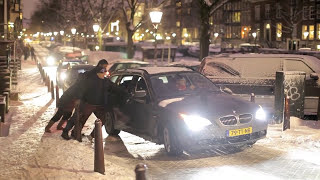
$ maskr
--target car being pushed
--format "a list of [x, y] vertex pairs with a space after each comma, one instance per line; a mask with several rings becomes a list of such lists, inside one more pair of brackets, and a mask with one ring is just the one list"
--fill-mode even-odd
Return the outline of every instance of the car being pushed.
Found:
[[94, 65], [84, 64], [78, 64], [80, 65], [75, 65], [68, 69], [65, 73], [65, 78], [63, 82], [63, 87], [62, 87], [64, 91], [74, 84], [78, 78], [79, 76], [79, 74], [84, 73], [91, 70], [95, 67]]
[[252, 145], [258, 140], [266, 137], [268, 123], [263, 108], [257, 104], [243, 100], [223, 92], [207, 78], [201, 74], [188, 68], [182, 67], [146, 67], [138, 69], [134, 69], [120, 70], [113, 73], [109, 78], [118, 86], [126, 88], [131, 97], [122, 99], [120, 104], [106, 113], [106, 121], [105, 126], [106, 130], [109, 135], [117, 135], [122, 130], [139, 136], [159, 144], [164, 144], [166, 152], [170, 155], [180, 155], [184, 150], [189, 151], [189, 150], [208, 149], [228, 145], [235, 146]]
[[65, 59], [60, 61], [58, 66], [57, 69], [56, 81], [58, 86], [61, 87], [63, 87], [64, 80], [65, 80], [67, 76], [66, 75], [66, 71], [70, 68], [76, 65], [83, 64], [85, 64], [82, 60], [78, 59]]

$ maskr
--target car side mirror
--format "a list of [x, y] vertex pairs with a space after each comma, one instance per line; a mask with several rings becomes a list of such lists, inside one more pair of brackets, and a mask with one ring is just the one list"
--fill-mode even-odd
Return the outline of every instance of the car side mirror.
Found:
[[146, 97], [146, 91], [145, 90], [141, 90], [136, 92], [135, 93], [133, 97], [138, 98], [142, 98]]
[[311, 79], [318, 80], [319, 78], [318, 74], [316, 73], [311, 73], [310, 76]]

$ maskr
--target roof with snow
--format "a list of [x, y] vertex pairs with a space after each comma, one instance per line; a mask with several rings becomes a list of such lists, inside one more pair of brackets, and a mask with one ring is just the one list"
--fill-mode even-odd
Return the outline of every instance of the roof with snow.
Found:
[[162, 73], [179, 72], [190, 72], [194, 71], [188, 68], [182, 67], [140, 67], [142, 68], [138, 68], [146, 71], [150, 74], [158, 74]]

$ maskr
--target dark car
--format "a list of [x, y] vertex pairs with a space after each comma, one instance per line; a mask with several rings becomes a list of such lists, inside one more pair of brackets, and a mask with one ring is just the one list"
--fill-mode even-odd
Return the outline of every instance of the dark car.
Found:
[[278, 71], [301, 71], [306, 73], [305, 88], [304, 113], [306, 115], [317, 115], [317, 110], [318, 98], [320, 90], [320, 83], [318, 75], [320, 74], [320, 60], [312, 56], [288, 54], [225, 54], [218, 56], [209, 56], [204, 58], [200, 66], [200, 72], [206, 76], [218, 86], [229, 88], [234, 94], [243, 96], [247, 94], [253, 93], [260, 97], [261, 102], [267, 105], [271, 111], [274, 111], [274, 100], [276, 73]]
[[70, 87], [70, 86], [74, 84], [74, 83], [77, 79], [78, 78], [80, 73], [84, 73], [91, 70], [95, 67], [94, 65], [84, 64], [78, 64], [80, 65], [75, 65], [70, 68], [65, 72], [65, 76], [66, 76], [63, 82], [63, 86], [62, 87], [64, 91]]
[[111, 64], [110, 68], [109, 68], [107, 73], [109, 77], [114, 71], [121, 69], [130, 69], [134, 68], [135, 69], [141, 67], [153, 66], [151, 65], [153, 64], [149, 64], [151, 63], [135, 60], [129, 60], [126, 59], [122, 60], [118, 60], [115, 62]]
[[200, 66], [200, 62], [198, 61], [184, 60], [179, 61], [173, 62], [167, 65], [167, 66], [176, 67], [186, 67], [196, 71], [198, 71]]
[[63, 59], [65, 60], [61, 60], [58, 65], [57, 70], [56, 80], [57, 84], [59, 87], [63, 87], [63, 83], [67, 76], [66, 75], [66, 71], [72, 67], [76, 65], [83, 64], [85, 64], [82, 60], [78, 59]]
[[134, 69], [120, 70], [113, 73], [109, 79], [117, 85], [126, 88], [133, 97], [123, 100], [124, 103], [114, 107], [111, 111], [107, 112], [105, 128], [109, 135], [116, 135], [122, 130], [131, 133], [160, 144], [164, 144], [167, 154], [176, 155], [181, 153], [185, 150], [189, 150], [213, 148], [216, 146], [241, 146], [252, 145], [258, 140], [265, 137], [267, 133], [267, 125], [268, 125], [264, 111], [261, 106], [251, 102], [243, 100], [223, 92], [208, 79], [199, 73], [188, 68], [178, 67], [146, 67], [138, 69]]

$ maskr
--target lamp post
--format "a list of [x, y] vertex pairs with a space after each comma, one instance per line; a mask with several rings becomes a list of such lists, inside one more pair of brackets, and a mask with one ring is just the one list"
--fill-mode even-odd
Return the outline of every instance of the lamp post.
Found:
[[63, 41], [64, 47], [65, 45], [64, 31], [62, 30], [58, 33], [60, 33], [61, 39]]
[[72, 41], [73, 47], [73, 52], [74, 50], [75, 42], [75, 38], [76, 30], [77, 29], [73, 28], [72, 27], [71, 32], [73, 36], [73, 43]]
[[256, 41], [257, 33], [255, 32], [253, 32], [252, 35], [254, 39], [255, 47], [256, 45]]
[[[98, 38], [99, 48], [101, 51], [102, 44], [102, 40], [101, 29], [99, 24], [94, 24], [93, 27], [94, 32], [98, 35]], [[97, 51], [97, 48], [96, 49]]]
[[215, 32], [217, 33], [214, 33], [214, 38], [215, 36], [214, 42], [216, 46], [216, 42], [218, 35], [219, 37], [219, 33]]
[[307, 47], [307, 43], [309, 32], [307, 32], [307, 31], [303, 33], [304, 37], [305, 41], [306, 39], [305, 46], [306, 47]]
[[154, 40], [155, 40], [154, 44], [155, 48], [154, 53], [154, 61], [157, 57], [157, 33], [158, 25], [160, 24], [162, 16], [163, 13], [159, 10], [157, 9], [152, 10], [149, 14], [151, 19], [151, 21], [152, 23], [155, 31]]

